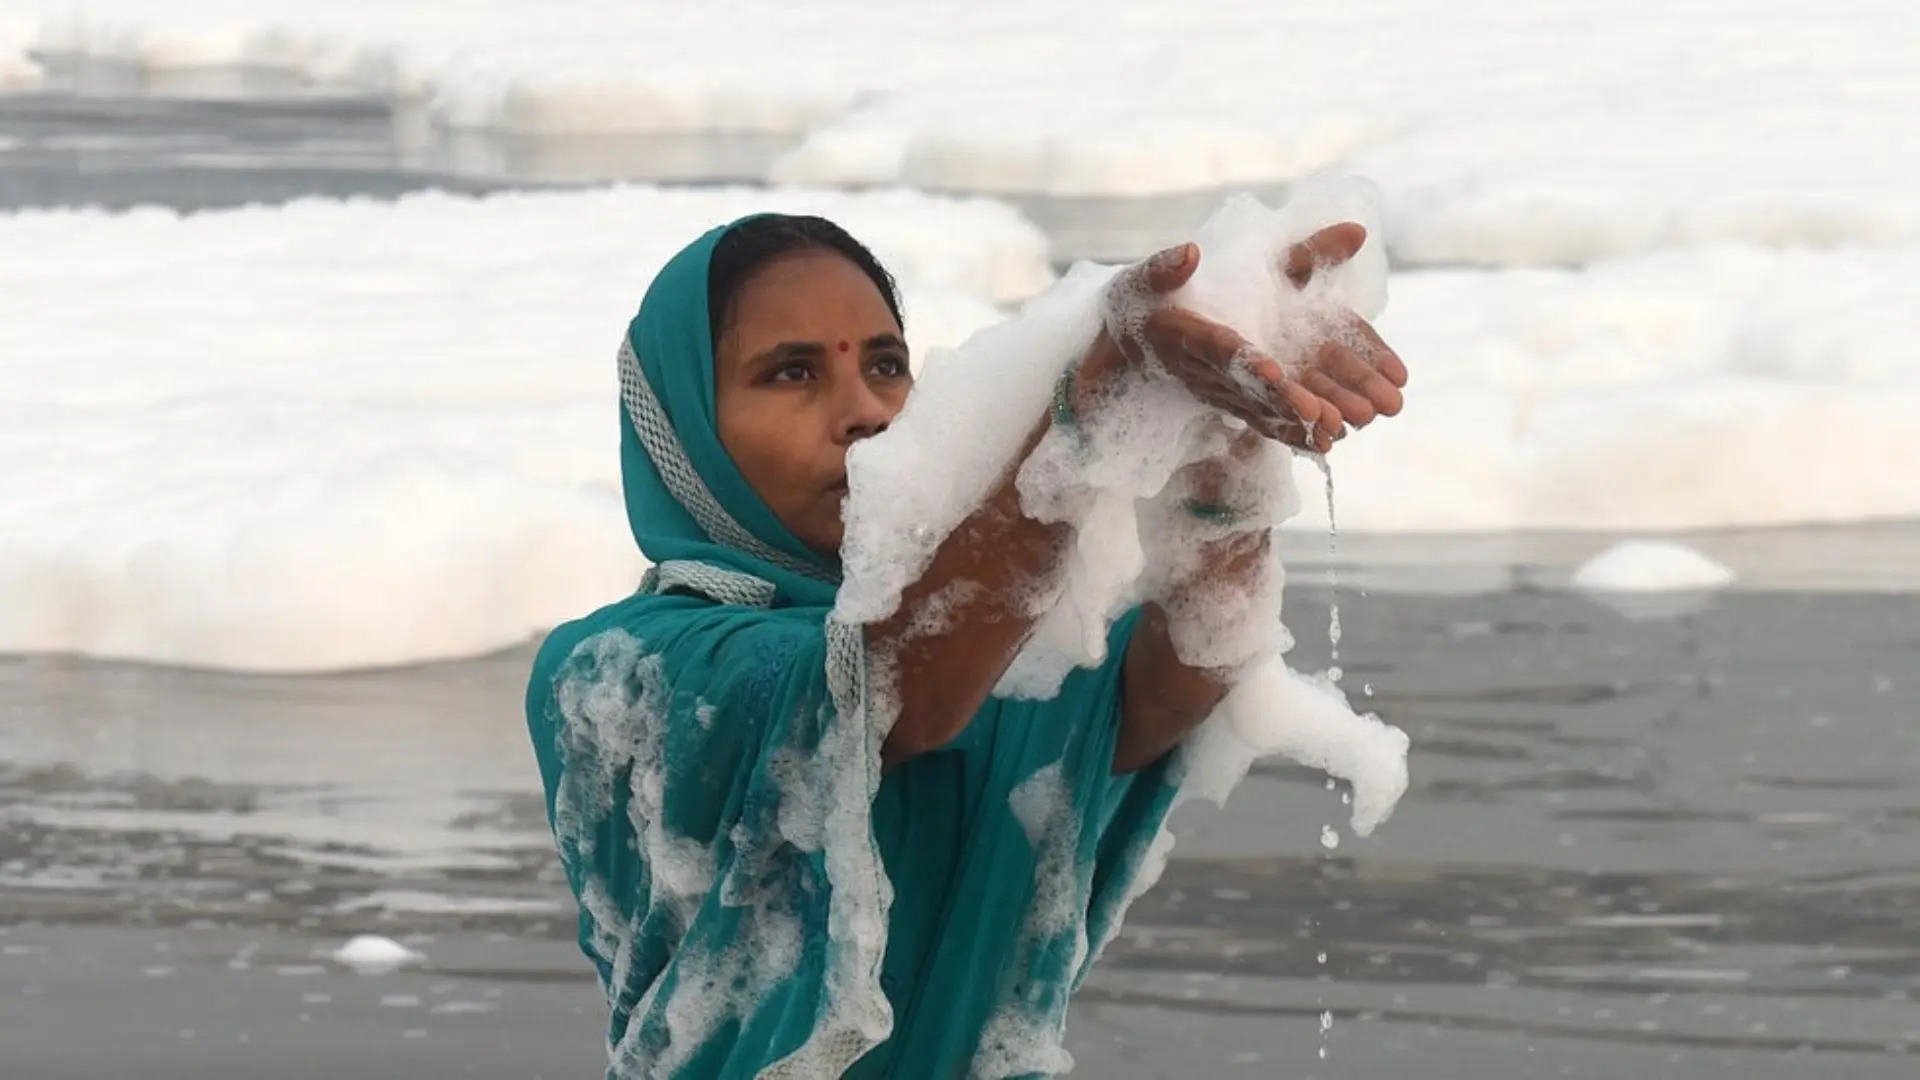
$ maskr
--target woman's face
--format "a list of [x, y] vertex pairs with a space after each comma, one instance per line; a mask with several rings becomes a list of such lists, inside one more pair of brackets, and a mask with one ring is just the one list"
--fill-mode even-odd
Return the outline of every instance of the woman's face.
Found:
[[851, 261], [831, 251], [810, 250], [783, 256], [757, 270], [740, 288], [716, 346], [716, 413], [719, 438], [743, 476], [794, 536], [817, 552], [837, 557], [843, 535], [842, 502], [847, 492], [846, 452], [855, 441], [881, 432], [901, 409], [913, 382], [902, 331], [877, 287]]

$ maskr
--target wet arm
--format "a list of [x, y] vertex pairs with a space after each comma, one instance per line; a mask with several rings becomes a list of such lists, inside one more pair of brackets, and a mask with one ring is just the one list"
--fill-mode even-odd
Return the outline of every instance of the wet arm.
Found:
[[[1073, 531], [1070, 525], [1035, 521], [1022, 512], [1016, 483], [1019, 467], [1048, 431], [1051, 419], [1043, 419], [1030, 433], [1019, 454], [986, 501], [940, 544], [920, 580], [905, 590], [896, 614], [867, 628], [869, 652], [884, 663], [891, 660], [900, 712], [882, 747], [886, 767], [948, 744], [966, 728], [1028, 639], [1040, 617], [1030, 602], [1036, 587], [1044, 587], [1058, 574]], [[1075, 387], [1076, 404], [1083, 404], [1125, 367], [1126, 360], [1103, 333], [1081, 363]], [[936, 606], [942, 609], [937, 621], [927, 618]], [[928, 633], [929, 621], [942, 628]]]
[[[1189, 665], [1181, 660], [1173, 643], [1168, 613], [1159, 603], [1148, 603], [1129, 643], [1123, 669], [1123, 717], [1115, 749], [1114, 772], [1129, 773], [1157, 762], [1209, 716], [1232, 686], [1230, 672]], [[1170, 584], [1171, 601], [1190, 593], [1202, 604], [1210, 597], [1264, 593], [1272, 539], [1269, 529], [1260, 527], [1201, 542], [1195, 572]], [[1187, 493], [1198, 502], [1230, 507], [1250, 499], [1262, 440], [1244, 432], [1222, 456], [1191, 466]]]

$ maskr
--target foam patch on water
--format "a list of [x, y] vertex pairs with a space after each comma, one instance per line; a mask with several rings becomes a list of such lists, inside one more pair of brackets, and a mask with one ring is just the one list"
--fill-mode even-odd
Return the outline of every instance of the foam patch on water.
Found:
[[425, 961], [424, 955], [388, 937], [377, 935], [361, 935], [351, 939], [329, 954], [334, 961], [364, 975], [384, 975]]
[[1651, 593], [1721, 589], [1729, 585], [1736, 579], [1733, 571], [1693, 548], [1667, 541], [1634, 540], [1618, 543], [1583, 563], [1574, 571], [1571, 581], [1575, 588], [1598, 592]]

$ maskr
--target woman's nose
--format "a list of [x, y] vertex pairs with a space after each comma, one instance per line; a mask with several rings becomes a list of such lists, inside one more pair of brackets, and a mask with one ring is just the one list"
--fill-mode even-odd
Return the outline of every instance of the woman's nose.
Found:
[[836, 436], [843, 445], [850, 445], [857, 440], [878, 434], [886, 429], [894, 414], [893, 404], [875, 390], [867, 379], [860, 377], [844, 379], [836, 401], [837, 414], [835, 420]]

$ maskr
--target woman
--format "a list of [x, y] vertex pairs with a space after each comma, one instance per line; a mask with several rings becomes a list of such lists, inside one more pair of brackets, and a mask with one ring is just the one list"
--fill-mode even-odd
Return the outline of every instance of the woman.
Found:
[[[1067, 1067], [1059, 1045], [1069, 995], [1117, 924], [1173, 796], [1169, 753], [1226, 693], [1225, 674], [1181, 664], [1164, 614], [1184, 588], [1216, 587], [1262, 566], [1267, 534], [1224, 528], [1203, 574], [1115, 624], [1107, 665], [1074, 673], [1050, 701], [990, 697], [1037, 617], [1013, 598], [1057, 571], [1072, 528], [1026, 518], [1011, 476], [944, 542], [888, 620], [852, 627], [829, 617], [837, 593], [847, 448], [886, 429], [913, 385], [894, 283], [864, 247], [822, 219], [759, 215], [713, 230], [680, 252], [654, 279], [621, 347], [623, 487], [631, 529], [653, 566], [637, 594], [554, 631], [537, 656], [526, 704], [558, 847], [581, 908], [580, 939], [610, 998], [610, 1076], [694, 1078], [1039, 1076]], [[1250, 389], [1227, 370], [1245, 344], [1228, 329], [1162, 304], [1132, 341], [1102, 332], [1061, 382], [1050, 417], [1035, 418], [1029, 451], [1051, 426], [1076, 424], [1152, 353], [1202, 400], [1250, 425], [1226, 456], [1192, 468], [1193, 512], [1231, 525], [1235, 471], [1265, 435], [1324, 451], [1347, 425], [1397, 411], [1404, 368], [1360, 323], [1357, 349], [1329, 343], [1299, 382], [1260, 358], [1262, 385]], [[1296, 249], [1286, 270], [1295, 283], [1357, 251], [1365, 232], [1341, 225]], [[1199, 256], [1189, 245], [1128, 270], [1124, 283], [1163, 297], [1191, 277]]]

